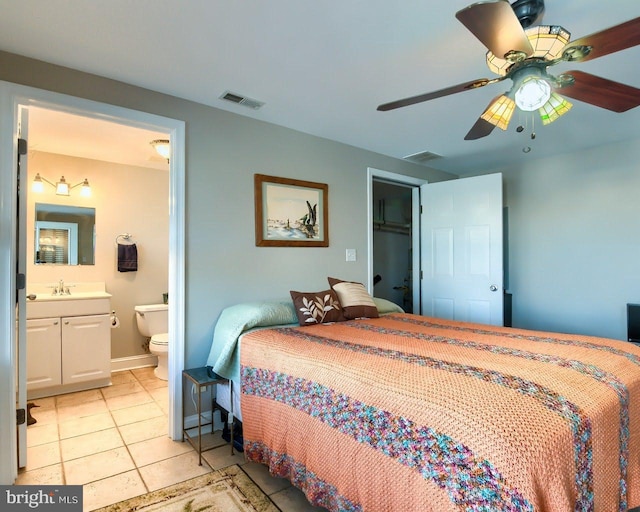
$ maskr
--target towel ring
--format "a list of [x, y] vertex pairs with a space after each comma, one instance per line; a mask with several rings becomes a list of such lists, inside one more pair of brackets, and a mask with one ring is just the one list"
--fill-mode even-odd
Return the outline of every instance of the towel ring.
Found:
[[129, 242], [132, 237], [132, 235], [128, 233], [124, 233], [116, 236], [115, 241], [116, 246], [121, 238], [122, 239]]

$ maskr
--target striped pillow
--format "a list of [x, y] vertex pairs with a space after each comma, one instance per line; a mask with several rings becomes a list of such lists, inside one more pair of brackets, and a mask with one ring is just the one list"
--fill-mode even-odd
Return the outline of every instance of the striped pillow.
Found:
[[343, 281], [329, 276], [328, 280], [329, 284], [338, 296], [345, 318], [349, 319], [362, 318], [379, 318], [379, 313], [374, 301], [370, 294], [368, 293], [363, 284], [354, 282]]

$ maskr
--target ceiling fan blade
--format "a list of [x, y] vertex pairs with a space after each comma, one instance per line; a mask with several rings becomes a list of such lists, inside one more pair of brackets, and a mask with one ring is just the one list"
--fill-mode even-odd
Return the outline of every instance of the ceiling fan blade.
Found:
[[495, 127], [493, 124], [481, 118], [479, 118], [464, 138], [464, 140], [474, 140], [488, 136], [492, 132]]
[[[499, 95], [494, 98], [491, 101], [473, 126], [463, 139], [466, 140], [475, 140], [489, 135], [497, 125], [486, 120], [481, 116], [483, 115], [492, 108], [493, 105], [501, 99], [503, 95]], [[508, 125], [508, 119], [507, 122]]]
[[[572, 60], [584, 62], [590, 60], [623, 50], [640, 44], [640, 16], [624, 23], [578, 39], [567, 44], [563, 52], [565, 56], [569, 55], [568, 60]], [[582, 56], [579, 51], [576, 58], [571, 59], [572, 48], [580, 47], [587, 46], [592, 47], [590, 52], [586, 56]]]
[[564, 86], [558, 89], [563, 95], [609, 110], [616, 112], [624, 112], [640, 105], [640, 89], [634, 87], [580, 71], [570, 71], [565, 73], [574, 77], [575, 81], [573, 84]]
[[457, 12], [455, 17], [490, 50], [496, 57], [503, 58], [510, 51], [524, 52], [527, 56], [533, 54], [533, 49], [517, 17], [508, 1], [502, 0], [475, 3]]
[[457, 93], [485, 86], [486, 85], [500, 81], [506, 77], [499, 77], [501, 78], [489, 80], [485, 78], [459, 84], [444, 89], [398, 100], [377, 106], [377, 111], [387, 111], [419, 103]]

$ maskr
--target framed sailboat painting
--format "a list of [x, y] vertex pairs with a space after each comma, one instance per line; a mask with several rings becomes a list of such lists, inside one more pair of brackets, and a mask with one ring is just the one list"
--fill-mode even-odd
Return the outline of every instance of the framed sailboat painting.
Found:
[[328, 184], [258, 174], [254, 174], [255, 213], [255, 230], [256, 246], [265, 247], [329, 247], [328, 224]]

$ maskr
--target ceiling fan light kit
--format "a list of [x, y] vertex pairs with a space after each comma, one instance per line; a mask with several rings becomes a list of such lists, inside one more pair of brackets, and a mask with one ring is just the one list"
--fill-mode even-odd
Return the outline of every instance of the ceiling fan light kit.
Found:
[[495, 56], [489, 49], [486, 55], [486, 61], [487, 65], [492, 72], [501, 76], [506, 76], [514, 63], [530, 58], [540, 59], [544, 61], [550, 62], [561, 57], [563, 50], [570, 40], [570, 33], [560, 26], [543, 25], [529, 28], [525, 32], [532, 48], [532, 54], [528, 55], [522, 52], [509, 52], [502, 57]]
[[571, 109], [573, 104], [553, 91], [549, 99], [539, 110], [539, 111], [543, 126], [551, 123]]
[[498, 99], [491, 103], [481, 116], [481, 119], [485, 120], [503, 130], [506, 130], [510, 120], [515, 110], [516, 104], [513, 99], [506, 95], [501, 95]]
[[548, 82], [541, 78], [534, 76], [527, 76], [521, 83], [515, 93], [515, 103], [521, 110], [528, 111], [533, 111], [537, 110], [547, 103], [551, 95], [551, 88]]
[[562, 91], [563, 95], [615, 112], [623, 112], [640, 105], [640, 89], [580, 71], [571, 71], [555, 76], [549, 74], [546, 68], [564, 62], [582, 62], [623, 50], [640, 44], [640, 17], [570, 42], [571, 34], [560, 25], [528, 26], [541, 18], [544, 8], [544, 0], [516, 0], [512, 6], [507, 0], [493, 0], [473, 4], [457, 12], [455, 17], [487, 47], [486, 64], [498, 77], [491, 79], [484, 78], [460, 84], [437, 91], [407, 98], [380, 105], [378, 111], [386, 111], [486, 86], [510, 78], [513, 84], [510, 90], [494, 99], [466, 135], [464, 140], [475, 140], [489, 135], [496, 126], [505, 131], [516, 107], [525, 112], [538, 111], [544, 126], [551, 123], [570, 110], [573, 105], [555, 91]]

